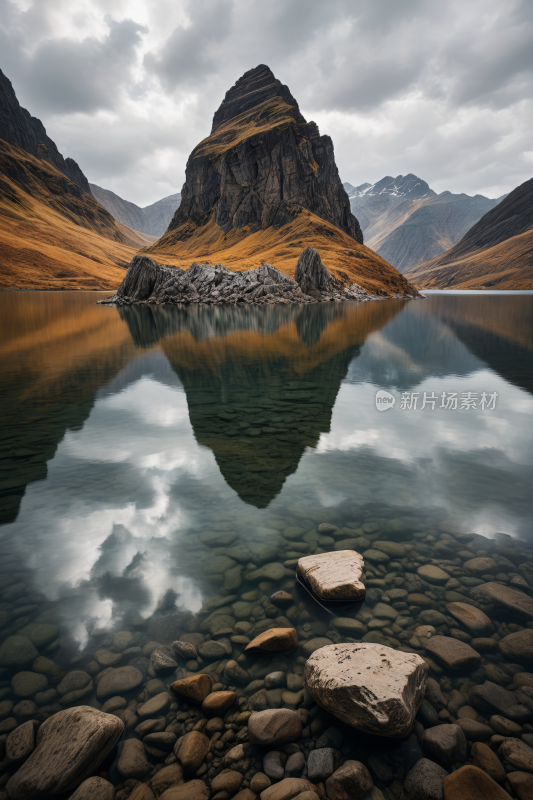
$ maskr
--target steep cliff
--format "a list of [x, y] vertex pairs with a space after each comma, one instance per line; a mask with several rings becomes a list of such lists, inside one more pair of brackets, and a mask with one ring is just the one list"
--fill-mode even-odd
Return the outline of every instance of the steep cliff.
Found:
[[73, 159], [63, 157], [54, 142], [48, 136], [42, 122], [20, 106], [12, 85], [8, 79], [0, 69], [0, 106], [2, 110], [0, 117], [0, 138], [12, 144], [17, 145], [27, 152], [48, 162], [65, 175], [86, 193], [91, 194], [87, 179], [78, 165]]
[[214, 116], [211, 134], [194, 149], [188, 161], [181, 202], [164, 236], [147, 251], [156, 258], [185, 268], [198, 259], [224, 262], [231, 270], [256, 268], [265, 260], [292, 277], [300, 251], [309, 246], [318, 251], [327, 269], [343, 283], [357, 283], [370, 292], [411, 292], [411, 286], [389, 264], [364, 246], [360, 225], [350, 210], [349, 199], [339, 177], [330, 136], [321, 136], [315, 122], [306, 122], [288, 88], [276, 79], [268, 67], [261, 65], [242, 76], [228, 93]]
[[362, 245], [363, 239], [358, 222], [351, 213], [349, 201], [339, 177], [333, 154], [333, 144], [329, 136], [320, 136], [316, 123], [306, 122], [288, 88], [276, 79], [268, 67], [261, 65], [245, 74], [226, 95], [222, 104], [214, 116], [211, 135], [197, 146], [188, 160], [181, 204], [169, 225], [168, 234], [174, 233], [175, 241], [190, 237], [190, 222], [200, 227], [212, 217], [224, 233], [250, 226], [250, 233], [269, 227], [278, 228], [289, 221], [291, 206], [301, 206], [335, 225]]
[[533, 177], [515, 189], [467, 231], [460, 241], [440, 256], [416, 265], [406, 276], [420, 287], [427, 288], [496, 289], [533, 289]]

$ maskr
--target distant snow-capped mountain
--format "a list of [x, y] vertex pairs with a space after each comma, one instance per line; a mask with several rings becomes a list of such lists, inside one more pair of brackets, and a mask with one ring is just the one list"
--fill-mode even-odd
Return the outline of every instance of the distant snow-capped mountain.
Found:
[[349, 183], [343, 184], [349, 198], [352, 212], [358, 218], [364, 237], [365, 243], [400, 271], [405, 272], [421, 262], [431, 259], [458, 242], [468, 229], [502, 199], [493, 200], [479, 195], [474, 197], [446, 192], [437, 195], [424, 180], [411, 173], [395, 177], [387, 176], [374, 184], [366, 183], [355, 186]]

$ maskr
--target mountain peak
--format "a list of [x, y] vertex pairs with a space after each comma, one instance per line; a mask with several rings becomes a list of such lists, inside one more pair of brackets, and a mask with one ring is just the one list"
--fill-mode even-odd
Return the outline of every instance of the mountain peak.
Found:
[[48, 135], [41, 121], [33, 116], [25, 109], [21, 107], [10, 81], [0, 69], [0, 106], [2, 110], [0, 117], [0, 137], [11, 144], [16, 145], [32, 155], [49, 163], [75, 183], [87, 194], [91, 194], [87, 179], [76, 162], [70, 158], [63, 158], [56, 145]]
[[374, 184], [365, 183], [351, 189], [348, 193], [350, 199], [364, 196], [366, 197], [382, 195], [400, 198], [419, 199], [425, 197], [433, 197], [437, 194], [431, 190], [427, 183], [410, 172], [406, 176], [400, 175], [394, 177], [390, 176], [386, 176]]
[[243, 113], [263, 104], [274, 98], [280, 98], [287, 105], [294, 109], [292, 115], [297, 123], [305, 123], [305, 119], [301, 114], [297, 103], [287, 86], [282, 84], [274, 75], [267, 65], [259, 65], [245, 73], [226, 94], [224, 100], [214, 115], [211, 134], [215, 132], [227, 122]]

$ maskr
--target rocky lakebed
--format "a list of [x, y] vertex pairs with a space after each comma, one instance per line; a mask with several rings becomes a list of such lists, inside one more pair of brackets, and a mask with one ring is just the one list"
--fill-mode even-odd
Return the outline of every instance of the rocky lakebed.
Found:
[[187, 532], [186, 544], [214, 589], [196, 615], [169, 602], [146, 619], [132, 612], [107, 629], [93, 628], [81, 652], [63, 646], [70, 634], [55, 617], [55, 605], [32, 588], [30, 575], [8, 570], [0, 576], [0, 800], [66, 799], [77, 800], [319, 800], [500, 800], [533, 798], [533, 552], [522, 542], [500, 534], [493, 540], [466, 531], [441, 513], [408, 511], [377, 504], [314, 511], [294, 507], [288, 516], [267, 516], [268, 542], [256, 542], [231, 522], [216, 518]]

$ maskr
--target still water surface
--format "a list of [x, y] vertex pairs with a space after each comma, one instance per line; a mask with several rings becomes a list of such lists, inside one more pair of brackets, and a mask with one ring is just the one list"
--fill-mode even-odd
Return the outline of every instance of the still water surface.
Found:
[[[226, 522], [246, 540], [267, 541], [273, 530], [265, 523], [271, 518], [295, 517], [294, 507], [334, 520], [352, 505], [383, 504], [398, 509], [431, 509], [435, 516], [454, 520], [464, 529], [492, 537], [499, 531], [531, 542], [533, 456], [533, 296], [432, 296], [420, 302], [391, 301], [295, 308], [238, 309], [112, 308], [94, 305], [99, 293], [35, 293], [0, 294], [2, 422], [1, 533], [4, 566], [30, 571], [35, 590], [54, 600], [69, 597], [61, 612], [68, 617], [75, 605], [73, 636], [84, 643], [88, 624], [104, 626], [131, 609], [148, 616], [169, 589], [178, 592], [180, 604], [196, 612], [213, 587], [200, 565], [210, 551], [199, 552], [187, 542], [188, 532]], [[381, 388], [396, 397], [395, 407], [384, 413], [376, 411], [375, 394]], [[481, 393], [497, 393], [496, 409], [480, 409]], [[402, 394], [418, 393], [417, 409], [400, 408]], [[461, 398], [466, 392], [477, 393], [477, 408], [461, 409]], [[443, 392], [458, 394], [458, 408], [441, 408]]]
[[[336, 538], [317, 534], [318, 524], [328, 522], [343, 530], [336, 541], [358, 540], [361, 550], [377, 539], [389, 539], [390, 520], [406, 519], [411, 530], [407, 551], [422, 542], [412, 563], [368, 564], [367, 579], [385, 596], [390, 585], [416, 591], [416, 567], [451, 555], [433, 547], [443, 534], [456, 534], [455, 551], [470, 537], [469, 552], [518, 549], [523, 554], [497, 578], [509, 584], [533, 544], [533, 295], [432, 295], [425, 300], [260, 308], [117, 308], [95, 305], [100, 293], [34, 293], [0, 294], [1, 419], [0, 530], [2, 586], [23, 586], [3, 597], [3, 638], [34, 622], [56, 625], [60, 637], [40, 645], [63, 669], [108, 631], [131, 630], [167, 645], [178, 636], [176, 613], [197, 612], [216, 595], [238, 597], [235, 619], [254, 620], [255, 603], [241, 598], [254, 590], [265, 594], [292, 586], [297, 556], [334, 547]], [[380, 621], [371, 627], [397, 647], [401, 630], [416, 624], [416, 609], [400, 602], [400, 624]], [[329, 627], [312, 607], [305, 618], [315, 625], [299, 629], [300, 637], [324, 635]], [[377, 391], [390, 392], [396, 404], [385, 412], [376, 409]]]

